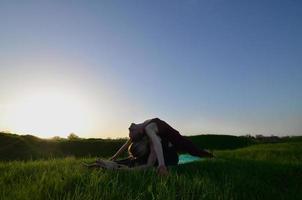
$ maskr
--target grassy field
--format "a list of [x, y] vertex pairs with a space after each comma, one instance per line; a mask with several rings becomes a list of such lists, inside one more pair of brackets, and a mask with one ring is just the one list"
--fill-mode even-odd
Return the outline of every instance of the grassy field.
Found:
[[89, 170], [81, 166], [81, 161], [92, 161], [92, 158], [76, 158], [72, 157], [61, 159], [30, 161], [0, 162], [0, 199], [82, 199], [178, 199], [236, 199], [240, 200], [249, 199], [301, 199], [302, 195], [302, 142], [290, 142], [277, 144], [261, 144], [233, 150], [224, 150], [216, 151], [217, 158], [178, 166], [169, 169], [171, 174], [167, 177], [158, 177], [154, 170], [140, 171], [129, 171]]

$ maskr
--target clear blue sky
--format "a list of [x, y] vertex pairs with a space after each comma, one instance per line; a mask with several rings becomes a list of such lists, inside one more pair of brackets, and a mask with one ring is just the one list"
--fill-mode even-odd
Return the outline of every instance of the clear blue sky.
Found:
[[[226, 134], [302, 135], [302, 2], [297, 0], [232, 0], [144, 1], [111, 1], [0, 1], [0, 121], [0, 129], [20, 132], [28, 132], [32, 131], [41, 136], [64, 135], [69, 131], [84, 137], [127, 137], [127, 129], [130, 122], [140, 122], [152, 117], [159, 117], [171, 124], [185, 135], [205, 133]], [[22, 123], [17, 126], [14, 120], [18, 114], [18, 109], [14, 109], [15, 115], [8, 119], [4, 114], [11, 113], [16, 104], [23, 104], [21, 98], [59, 91], [56, 95], [64, 93], [84, 102], [91, 107], [85, 111], [93, 111], [89, 129], [73, 130], [71, 125], [60, 133], [42, 134], [43, 129], [34, 129], [35, 124], [31, 124], [32, 129], [22, 129]], [[47, 102], [44, 106], [55, 110], [57, 106]], [[48, 121], [53, 121], [39, 112], [41, 117]], [[36, 108], [25, 108], [29, 113]], [[45, 125], [52, 129], [57, 124]], [[56, 114], [60, 115], [61, 109], [57, 109]]]

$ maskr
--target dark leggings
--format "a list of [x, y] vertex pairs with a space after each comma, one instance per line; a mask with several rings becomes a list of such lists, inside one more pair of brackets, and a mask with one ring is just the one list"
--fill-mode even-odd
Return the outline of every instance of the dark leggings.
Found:
[[212, 157], [214, 156], [210, 153], [197, 147], [189, 140], [185, 137], [181, 135], [178, 131], [173, 128], [168, 124], [164, 121], [163, 121], [158, 118], [154, 118], [153, 120], [157, 125], [159, 130], [158, 135], [162, 140], [164, 139], [171, 142], [175, 147], [177, 152], [185, 152], [190, 154], [194, 156], [203, 157]]
[[[163, 140], [161, 141], [162, 145], [163, 153], [165, 164], [166, 166], [170, 166], [177, 165], [179, 160], [177, 152], [175, 146], [172, 145], [172, 144], [165, 140]], [[156, 164], [157, 166], [157, 163]]]
[[183, 136], [179, 134], [175, 134], [176, 140], [177, 142], [174, 144], [176, 148], [177, 152], [186, 152], [194, 156], [201, 157], [212, 157], [214, 156], [210, 153], [204, 150], [200, 149], [193, 144], [190, 140]]

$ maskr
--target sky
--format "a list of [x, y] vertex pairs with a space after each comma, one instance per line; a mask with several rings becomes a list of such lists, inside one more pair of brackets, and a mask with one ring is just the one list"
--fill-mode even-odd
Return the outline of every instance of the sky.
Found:
[[302, 135], [302, 2], [298, 0], [211, 0], [139, 1], [135, 0], [73, 1], [57, 1], [53, 0], [31, 1], [0, 0], [0, 130], [23, 134], [31, 134], [44, 138], [55, 136], [67, 137], [71, 132], [85, 138], [128, 137], [128, 128], [131, 122], [140, 123], [149, 118], [158, 117], [167, 122], [184, 135], [208, 134], [255, 135]]

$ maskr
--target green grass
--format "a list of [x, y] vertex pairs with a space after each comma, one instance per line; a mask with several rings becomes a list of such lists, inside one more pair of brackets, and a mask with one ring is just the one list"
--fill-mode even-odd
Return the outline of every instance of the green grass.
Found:
[[261, 161], [265, 161], [273, 163], [296, 164], [301, 164], [302, 158], [302, 142], [290, 142], [288, 143], [265, 144], [254, 145], [247, 148], [238, 149], [230, 151], [218, 151], [217, 153], [220, 157], [245, 160]]
[[95, 199], [218, 199], [302, 199], [302, 143], [283, 143], [281, 144], [269, 144], [255, 145], [241, 149], [222, 151], [216, 151], [217, 157], [216, 159], [197, 162], [170, 168], [170, 176], [161, 178], [157, 176], [155, 170], [139, 171], [88, 170], [80, 165], [81, 161], [92, 161], [92, 158], [80, 158], [71, 157], [63, 159], [55, 159], [49, 160], [0, 162], [0, 199]]

